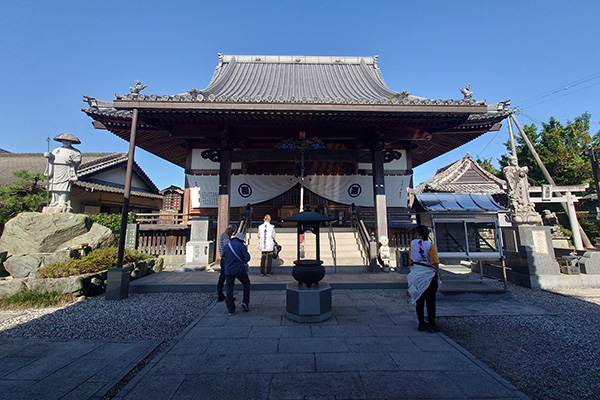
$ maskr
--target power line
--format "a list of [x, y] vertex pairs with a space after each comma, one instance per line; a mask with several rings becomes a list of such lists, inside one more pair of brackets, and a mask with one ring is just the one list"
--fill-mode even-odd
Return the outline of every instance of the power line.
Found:
[[[535, 96], [530, 97], [523, 100], [520, 104], [521, 108], [529, 107], [537, 101], [571, 89], [575, 87], [583, 84], [587, 82], [592, 81], [600, 77], [600, 71], [591, 75], [572, 82], [564, 86], [559, 87]], [[586, 88], [594, 86], [600, 83], [597, 83], [592, 85], [584, 87]]]

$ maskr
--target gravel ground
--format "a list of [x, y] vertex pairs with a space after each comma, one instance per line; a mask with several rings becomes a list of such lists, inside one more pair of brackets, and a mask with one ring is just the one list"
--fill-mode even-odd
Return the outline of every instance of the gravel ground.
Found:
[[509, 288], [515, 300], [550, 311], [553, 315], [533, 316], [489, 316], [453, 318], [438, 318], [442, 331], [526, 394], [535, 399], [600, 399], [600, 335], [598, 331], [600, 324], [600, 289], [564, 289], [553, 291], [533, 290], [510, 284]]
[[204, 309], [215, 300], [216, 295], [205, 293], [156, 293], [154, 294], [132, 294], [122, 301], [108, 301], [102, 296], [93, 297], [71, 305], [51, 308], [7, 311], [9, 310], [0, 310], [0, 337], [45, 338], [78, 339], [156, 339], [169, 340], [178, 334], [201, 314]]

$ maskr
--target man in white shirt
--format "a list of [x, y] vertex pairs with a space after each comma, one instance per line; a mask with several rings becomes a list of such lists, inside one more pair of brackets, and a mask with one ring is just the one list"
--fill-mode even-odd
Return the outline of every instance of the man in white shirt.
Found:
[[[258, 233], [259, 243], [258, 247], [261, 252], [261, 259], [260, 270], [261, 276], [265, 276], [265, 271], [267, 276], [272, 275], [272, 266], [273, 252], [275, 244], [275, 236], [276, 234], [274, 225], [270, 224], [271, 218], [270, 214], [266, 214], [264, 218], [264, 223], [258, 227]], [[266, 265], [266, 271], [264, 270]]]

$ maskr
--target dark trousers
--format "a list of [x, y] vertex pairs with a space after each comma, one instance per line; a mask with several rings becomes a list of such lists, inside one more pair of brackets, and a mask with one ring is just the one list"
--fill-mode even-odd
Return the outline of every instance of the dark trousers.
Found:
[[263, 251], [261, 256], [260, 273], [263, 274], [265, 273], [265, 265], [266, 267], [266, 273], [271, 275], [272, 269], [273, 251], [269, 252], [265, 252]]
[[436, 295], [438, 287], [438, 281], [437, 276], [435, 276], [426, 290], [419, 298], [416, 303], [416, 311], [419, 323], [424, 323], [424, 309], [425, 301], [427, 304], [427, 309], [428, 321], [430, 325], [434, 325], [436, 316]]
[[249, 306], [250, 292], [250, 281], [247, 273], [245, 270], [235, 275], [226, 275], [226, 303], [229, 314], [235, 312], [235, 306], [233, 294], [234, 288], [235, 279], [238, 279], [243, 286], [243, 303], [248, 304]]
[[223, 290], [226, 279], [226, 276], [224, 272], [224, 260], [225, 259], [221, 258], [220, 263], [221, 268], [220, 273], [218, 280], [217, 287], [217, 291], [219, 295], [224, 294]]

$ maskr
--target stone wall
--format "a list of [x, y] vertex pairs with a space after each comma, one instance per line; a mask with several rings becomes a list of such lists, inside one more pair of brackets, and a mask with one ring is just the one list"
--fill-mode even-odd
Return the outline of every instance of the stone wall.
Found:
[[[28, 291], [37, 290], [47, 292], [54, 291], [66, 294], [72, 294], [77, 297], [84, 296], [94, 296], [105, 292], [107, 271], [100, 272], [68, 277], [64, 278], [42, 278], [32, 277], [18, 278], [10, 277], [0, 278], [0, 297], [8, 297], [20, 293]], [[131, 281], [138, 279], [147, 275], [159, 272], [164, 268], [164, 260], [161, 258], [141, 261], [125, 266], [131, 268], [130, 277]]]

